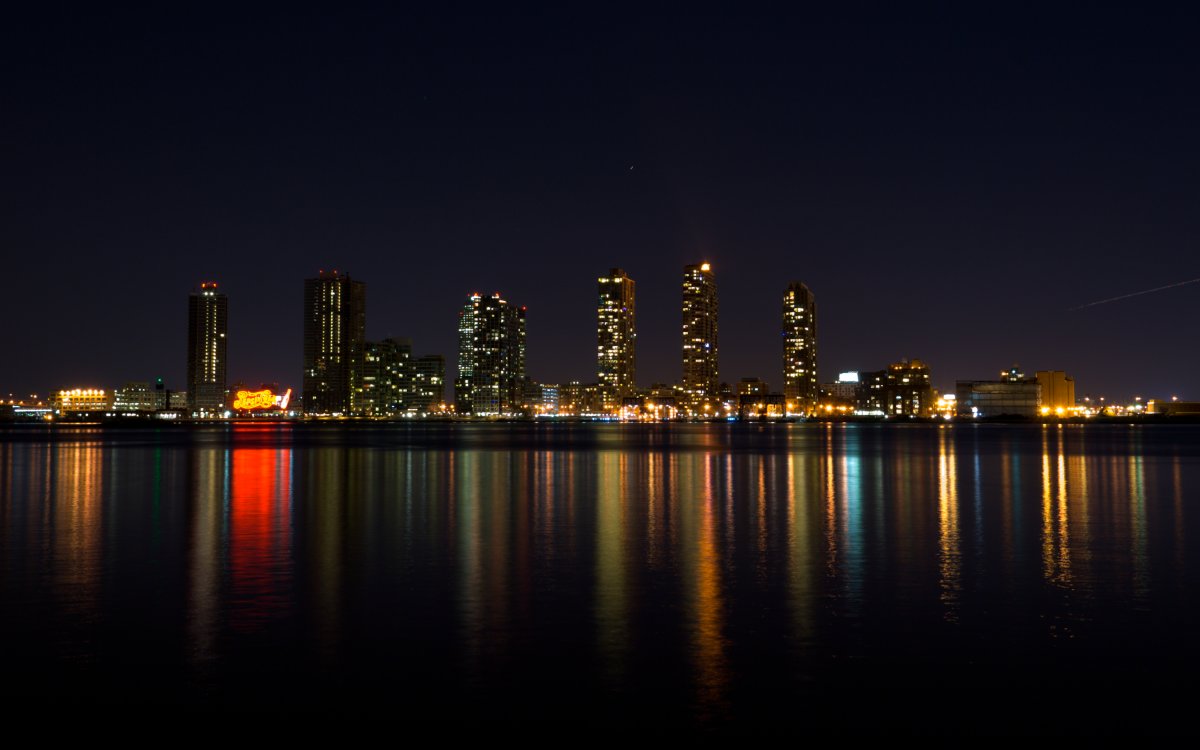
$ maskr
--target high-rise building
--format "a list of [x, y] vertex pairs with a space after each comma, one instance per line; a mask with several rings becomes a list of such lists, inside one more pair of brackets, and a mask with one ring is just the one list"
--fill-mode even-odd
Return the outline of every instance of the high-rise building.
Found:
[[782, 314], [782, 329], [784, 388], [788, 413], [810, 415], [815, 413], [820, 393], [817, 372], [817, 313], [814, 295], [804, 283], [792, 282], [784, 292]]
[[636, 332], [635, 301], [635, 283], [622, 269], [614, 268], [607, 275], [598, 279], [597, 334], [598, 381], [602, 394], [604, 410], [612, 412], [619, 409], [624, 398], [632, 395], [636, 389], [636, 361], [635, 354]]
[[445, 357], [441, 355], [427, 355], [413, 360], [413, 378], [408, 403], [408, 409], [419, 414], [439, 412], [444, 410]]
[[686, 407], [696, 414], [703, 414], [705, 405], [714, 408], [719, 395], [718, 346], [718, 300], [714, 276], [710, 264], [706, 263], [685, 266], [682, 284], [682, 361], [683, 379], [681, 388]]
[[224, 411], [226, 398], [227, 340], [228, 306], [226, 295], [219, 292], [215, 282], [203, 282], [198, 291], [189, 294], [187, 385], [189, 410], [194, 414], [211, 415]]
[[458, 376], [455, 383], [457, 413], [479, 416], [497, 416], [517, 414], [520, 410], [524, 394], [526, 309], [512, 306], [497, 293], [489, 297], [476, 294], [471, 295], [459, 314], [459, 347]]
[[304, 297], [304, 338], [303, 406], [306, 412], [318, 414], [359, 414], [364, 410], [359, 402], [366, 330], [365, 315], [365, 284], [337, 271], [327, 272], [321, 271], [318, 277], [305, 280]]

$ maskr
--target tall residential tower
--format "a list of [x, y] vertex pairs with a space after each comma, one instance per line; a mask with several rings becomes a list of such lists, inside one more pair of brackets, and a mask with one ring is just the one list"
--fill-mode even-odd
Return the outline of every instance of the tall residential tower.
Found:
[[305, 280], [304, 294], [303, 377], [303, 405], [306, 412], [321, 414], [357, 414], [362, 411], [361, 392], [366, 325], [365, 320], [365, 283], [335, 271], [329, 273], [321, 271], [318, 277]]
[[817, 374], [817, 313], [814, 295], [805, 284], [792, 281], [784, 293], [782, 312], [783, 369], [784, 390], [788, 413], [806, 415], [815, 413], [819, 396], [819, 388]]
[[526, 308], [512, 306], [497, 293], [489, 297], [476, 294], [471, 295], [459, 314], [459, 343], [458, 376], [455, 383], [457, 413], [479, 416], [503, 416], [517, 414], [521, 410], [525, 372], [525, 332]]
[[682, 284], [682, 364], [683, 376], [682, 389], [686, 406], [695, 413], [703, 414], [705, 404], [715, 409], [719, 386], [718, 357], [718, 302], [714, 276], [710, 264], [706, 263], [685, 266]]
[[212, 282], [201, 283], [199, 291], [189, 294], [187, 385], [188, 402], [189, 410], [194, 414], [213, 415], [225, 410], [226, 384], [227, 315], [228, 311], [227, 295], [217, 291], [217, 284]]
[[614, 268], [607, 275], [598, 279], [597, 332], [597, 357], [598, 379], [605, 411], [611, 411], [620, 408], [623, 398], [633, 395], [636, 388], [636, 359], [635, 354], [636, 332], [635, 303], [635, 283], [622, 269]]

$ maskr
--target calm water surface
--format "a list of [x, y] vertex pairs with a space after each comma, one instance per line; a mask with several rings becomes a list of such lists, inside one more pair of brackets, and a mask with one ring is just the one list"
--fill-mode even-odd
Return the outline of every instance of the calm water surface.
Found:
[[171, 709], [383, 710], [401, 719], [651, 721], [718, 727], [739, 720], [852, 731], [1148, 731], [1191, 728], [1168, 704], [1187, 695], [1200, 666], [1197, 635], [1200, 509], [1200, 426], [583, 425], [425, 425], [370, 428], [240, 424], [199, 428], [130, 429], [11, 427], [0, 430], [0, 651], [6, 705], [143, 706]]

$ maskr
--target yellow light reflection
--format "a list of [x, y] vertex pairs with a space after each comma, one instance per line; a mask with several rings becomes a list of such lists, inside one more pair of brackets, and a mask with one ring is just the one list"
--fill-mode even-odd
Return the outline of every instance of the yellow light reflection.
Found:
[[1057, 431], [1057, 448], [1052, 452], [1050, 441], [1050, 427], [1043, 424], [1042, 433], [1042, 558], [1043, 576], [1046, 581], [1064, 587], [1069, 587], [1071, 582], [1071, 564], [1066, 482], [1061, 431]]
[[54, 590], [70, 597], [63, 601], [64, 610], [82, 617], [89, 617], [98, 603], [102, 565], [102, 456], [99, 442], [80, 438], [78, 442], [64, 443], [52, 449], [53, 470], [57, 480], [54, 495], [56, 499], [53, 520], [55, 528], [52, 569], [57, 579]]
[[939, 583], [941, 591], [940, 598], [945, 608], [945, 618], [949, 621], [957, 621], [961, 592], [961, 559], [957, 488], [956, 458], [952, 436], [947, 436], [953, 428], [943, 427], [938, 430], [939, 444], [938, 471], [939, 523]]
[[607, 676], [618, 684], [625, 671], [629, 637], [629, 612], [626, 551], [626, 488], [627, 454], [607, 451], [599, 454], [596, 478], [597, 503], [596, 510], [596, 623], [599, 648]]
[[[724, 609], [721, 587], [721, 570], [716, 538], [719, 503], [719, 486], [715, 478], [717, 457], [712, 454], [689, 454], [684, 460], [695, 465], [679, 477], [688, 477], [680, 484], [685, 541], [684, 548], [685, 574], [689, 583], [692, 651], [696, 676], [697, 699], [700, 718], [710, 720], [724, 714], [725, 692], [728, 676], [723, 631]], [[689, 478], [699, 475], [703, 477], [703, 484], [697, 488]]]

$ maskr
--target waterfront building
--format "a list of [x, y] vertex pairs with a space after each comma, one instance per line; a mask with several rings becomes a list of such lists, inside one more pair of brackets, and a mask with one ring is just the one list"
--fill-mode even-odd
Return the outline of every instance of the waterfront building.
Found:
[[738, 396], [737, 415], [740, 419], [749, 420], [781, 419], [787, 415], [785, 395], [780, 393], [761, 393], [757, 394], [743, 394]]
[[419, 414], [425, 414], [445, 411], [445, 358], [441, 355], [426, 355], [413, 360], [412, 375], [412, 382], [407, 403], [408, 411]]
[[[930, 370], [927, 364], [917, 358], [890, 364], [886, 370], [842, 374], [838, 384], [827, 384], [825, 388], [830, 389], [827, 406], [836, 407], [834, 393], [843, 393], [844, 386], [854, 383], [853, 377], [857, 378], [854, 413], [861, 416], [930, 416], [934, 413], [936, 398], [932, 386]], [[825, 412], [838, 411], [835, 407]]]
[[597, 374], [605, 411], [613, 412], [619, 409], [624, 398], [633, 394], [636, 389], [636, 306], [635, 283], [621, 268], [614, 268], [598, 279], [597, 329]]
[[558, 414], [560, 406], [560, 390], [558, 384], [541, 384], [540, 412], [544, 414]]
[[489, 297], [478, 294], [471, 295], [459, 314], [459, 340], [458, 373], [455, 384], [456, 412], [461, 415], [488, 416], [508, 416], [520, 413], [524, 397], [526, 308], [512, 306], [497, 293]]
[[793, 281], [784, 292], [782, 313], [783, 372], [787, 411], [791, 414], [809, 415], [815, 413], [820, 393], [817, 371], [817, 315], [815, 297], [805, 284]]
[[839, 373], [839, 378], [836, 382], [825, 383], [820, 386], [818, 413], [824, 416], [849, 415], [855, 412], [860, 388], [859, 375], [857, 371]]
[[365, 311], [365, 284], [335, 270], [331, 272], [320, 271], [318, 277], [305, 280], [304, 293], [303, 370], [302, 399], [304, 410], [311, 414], [357, 414], [363, 411], [359, 403], [366, 330]]
[[756, 377], [744, 377], [737, 383], [737, 396], [752, 396], [765, 395], [770, 392], [768, 384], [764, 381]]
[[860, 377], [857, 371], [841, 372], [837, 381], [821, 384], [820, 389], [820, 397], [822, 401], [829, 400], [850, 405], [854, 404], [860, 384]]
[[958, 416], [982, 418], [1007, 416], [1012, 417], [1037, 417], [1040, 411], [1042, 386], [1037, 379], [1029, 379], [1015, 366], [1001, 373], [1000, 380], [956, 381], [956, 407]]
[[1062, 371], [1037, 371], [1034, 376], [1041, 387], [1041, 410], [1060, 415], [1070, 412], [1076, 405], [1074, 380]]
[[388, 338], [378, 342], [365, 342], [364, 347], [359, 403], [362, 414], [375, 417], [394, 415], [403, 412], [409, 399], [412, 385], [412, 345], [409, 339]]
[[718, 300], [714, 274], [711, 265], [706, 263], [685, 266], [682, 283], [682, 374], [681, 393], [686, 407], [694, 416], [709, 413], [718, 406], [719, 393], [718, 342]]
[[1187, 401], [1156, 399], [1150, 399], [1147, 405], [1145, 413], [1149, 415], [1155, 415], [1171, 417], [1173, 416], [1194, 417], [1200, 416], [1200, 402], [1194, 401]]
[[113, 411], [119, 413], [150, 413], [168, 408], [168, 396], [163, 383], [162, 378], [158, 378], [153, 386], [148, 382], [130, 382], [115, 390], [113, 394]]
[[888, 368], [883, 391], [882, 406], [887, 416], [930, 416], [935, 408], [935, 399], [933, 391], [930, 370], [927, 364], [918, 359], [913, 359], [891, 364]]
[[228, 302], [226, 295], [218, 291], [218, 285], [214, 282], [203, 282], [198, 291], [189, 294], [188, 324], [187, 392], [189, 400], [188, 407], [195, 416], [216, 415], [224, 412], [226, 397]]
[[888, 370], [879, 371], [864, 371], [859, 373], [855, 398], [856, 402], [855, 414], [862, 416], [885, 416], [884, 406], [886, 401], [884, 392], [887, 384]]
[[604, 402], [599, 384], [593, 383], [584, 384], [579, 381], [570, 381], [557, 386], [558, 405], [557, 413], [564, 416], [593, 416], [605, 413]]
[[62, 415], [92, 413], [104, 413], [112, 410], [112, 395], [103, 389], [87, 388], [60, 389], [51, 395], [51, 405], [56, 412]]

